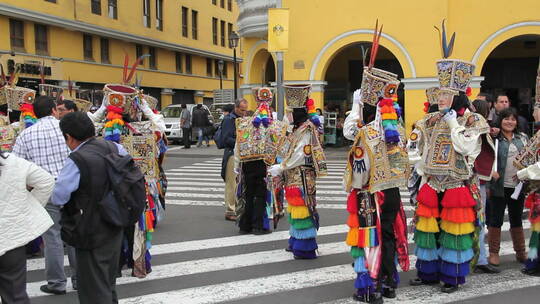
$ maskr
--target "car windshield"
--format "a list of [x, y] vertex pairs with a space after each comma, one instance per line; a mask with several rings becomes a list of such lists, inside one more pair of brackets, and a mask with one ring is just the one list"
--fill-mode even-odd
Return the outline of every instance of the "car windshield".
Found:
[[166, 118], [179, 118], [181, 114], [182, 108], [178, 107], [166, 107], [162, 112], [163, 116]]

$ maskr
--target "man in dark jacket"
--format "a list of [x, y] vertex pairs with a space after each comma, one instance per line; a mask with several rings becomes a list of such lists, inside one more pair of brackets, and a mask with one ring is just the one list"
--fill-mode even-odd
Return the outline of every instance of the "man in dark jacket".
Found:
[[192, 119], [192, 126], [195, 130], [198, 137], [197, 147], [201, 147], [202, 143], [203, 137], [205, 138], [207, 147], [209, 146], [209, 137], [205, 134], [205, 129], [211, 125], [208, 118], [209, 113], [202, 107], [202, 104], [198, 104], [194, 110], [193, 108]]
[[221, 175], [225, 182], [225, 205], [226, 205], [225, 220], [236, 221], [236, 188], [236, 174], [234, 171], [234, 162], [233, 158], [236, 139], [236, 130], [235, 119], [246, 115], [248, 105], [246, 99], [240, 99], [235, 102], [234, 111], [225, 116], [222, 122], [222, 136], [224, 140], [224, 146], [225, 144], [222, 166]]
[[61, 223], [62, 227], [62, 237], [65, 242], [74, 247], [76, 252], [77, 268], [81, 274], [78, 279], [78, 295], [80, 304], [89, 304], [100, 303], [107, 304], [118, 303], [118, 299], [115, 289], [116, 278], [123, 234], [123, 229], [109, 224], [101, 217], [96, 205], [98, 201], [102, 199], [109, 186], [108, 178], [100, 178], [107, 175], [107, 166], [103, 155], [111, 153], [110, 147], [116, 147], [119, 155], [127, 155], [125, 149], [116, 143], [108, 142], [100, 138], [95, 138], [95, 128], [89, 117], [84, 112], [74, 112], [66, 115], [60, 122], [60, 128], [71, 153], [57, 179], [51, 200], [56, 206], [63, 206]]

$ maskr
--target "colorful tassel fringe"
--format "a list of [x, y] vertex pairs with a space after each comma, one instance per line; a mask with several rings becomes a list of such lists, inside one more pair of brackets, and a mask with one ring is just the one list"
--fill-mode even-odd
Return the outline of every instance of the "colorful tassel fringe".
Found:
[[317, 112], [315, 108], [314, 100], [313, 99], [309, 99], [306, 101], [306, 105], [308, 117], [311, 122], [317, 127], [319, 127], [320, 123], [320, 121], [318, 117]]
[[21, 115], [21, 119], [25, 122], [25, 128], [27, 128], [33, 125], [37, 120], [37, 118], [34, 112], [33, 105], [31, 104], [25, 103], [20, 106]]
[[385, 138], [385, 143], [399, 143], [400, 139], [400, 135], [398, 131], [398, 122], [400, 109], [396, 98], [392, 99], [382, 99], [379, 103], [379, 110], [381, 114], [382, 121], [382, 125], [384, 130]]
[[110, 105], [106, 107], [108, 111], [106, 118], [106, 121], [104, 125], [105, 135], [105, 139], [113, 141], [119, 143], [123, 128], [124, 124], [125, 124], [122, 117], [123, 109], [115, 106]]
[[376, 247], [379, 243], [377, 229], [376, 227], [370, 227], [362, 228], [362, 227], [358, 229], [358, 241], [357, 246], [363, 248], [372, 247]]

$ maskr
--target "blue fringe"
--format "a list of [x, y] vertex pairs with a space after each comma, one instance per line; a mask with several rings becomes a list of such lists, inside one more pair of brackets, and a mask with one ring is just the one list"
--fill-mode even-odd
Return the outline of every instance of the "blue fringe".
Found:
[[427, 274], [438, 273], [439, 271], [439, 266], [440, 262], [438, 260], [432, 261], [427, 261], [417, 260], [416, 262], [416, 266], [417, 270], [423, 273]]
[[311, 239], [295, 239], [293, 243], [292, 249], [296, 251], [296, 250], [301, 251], [312, 251], [317, 249], [318, 248], [316, 240], [313, 238]]
[[457, 264], [461, 264], [470, 261], [474, 256], [474, 252], [472, 248], [463, 251], [459, 251], [450, 249], [443, 248], [439, 248], [439, 255], [442, 260], [450, 263]]
[[461, 263], [463, 264], [458, 264], [448, 263], [444, 261], [442, 261], [440, 267], [440, 272], [445, 275], [451, 277], [464, 277], [468, 275], [469, 273], [470, 267], [469, 262]]
[[320, 121], [317, 115], [311, 115], [309, 119], [316, 127], [319, 127], [320, 125]]
[[538, 269], [539, 269], [540, 265], [539, 260], [537, 259], [533, 260], [529, 259], [525, 262], [525, 269], [529, 270]]
[[365, 257], [359, 257], [355, 259], [354, 264], [354, 271], [357, 273], [369, 272], [365, 266]]
[[465, 283], [465, 277], [461, 276], [459, 277], [455, 277], [447, 276], [441, 273], [440, 275], [439, 273], [439, 277], [442, 282], [452, 285], [461, 285]]
[[439, 255], [437, 251], [437, 249], [429, 249], [418, 247], [416, 247], [415, 252], [415, 254], [419, 260], [428, 261], [438, 261], [439, 259]]
[[262, 117], [262, 123], [265, 128], [269, 128], [268, 127], [270, 123], [270, 121], [268, 117], [264, 117], [263, 119]]
[[369, 274], [370, 273], [365, 272], [363, 273], [358, 273], [357, 277], [355, 281], [355, 288], [360, 289], [365, 289], [374, 287], [373, 281]]
[[296, 239], [311, 239], [316, 238], [317, 234], [317, 230], [313, 227], [306, 229], [298, 230], [291, 226], [289, 230], [290, 236], [294, 237]]

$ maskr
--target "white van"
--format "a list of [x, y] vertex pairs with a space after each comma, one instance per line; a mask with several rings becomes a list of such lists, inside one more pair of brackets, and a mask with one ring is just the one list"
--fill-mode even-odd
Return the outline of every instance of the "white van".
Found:
[[[178, 143], [182, 142], [183, 138], [183, 134], [180, 125], [180, 116], [182, 111], [181, 104], [174, 104], [166, 107], [161, 113], [164, 117], [166, 130], [165, 131], [168, 140], [173, 143]], [[202, 106], [209, 114], [209, 119], [211, 124], [213, 124], [213, 118], [207, 106], [203, 104]], [[196, 106], [195, 104], [186, 104], [187, 108], [192, 115], [193, 110]], [[197, 140], [197, 136], [192, 129], [192, 133], [190, 137], [192, 141]]]

